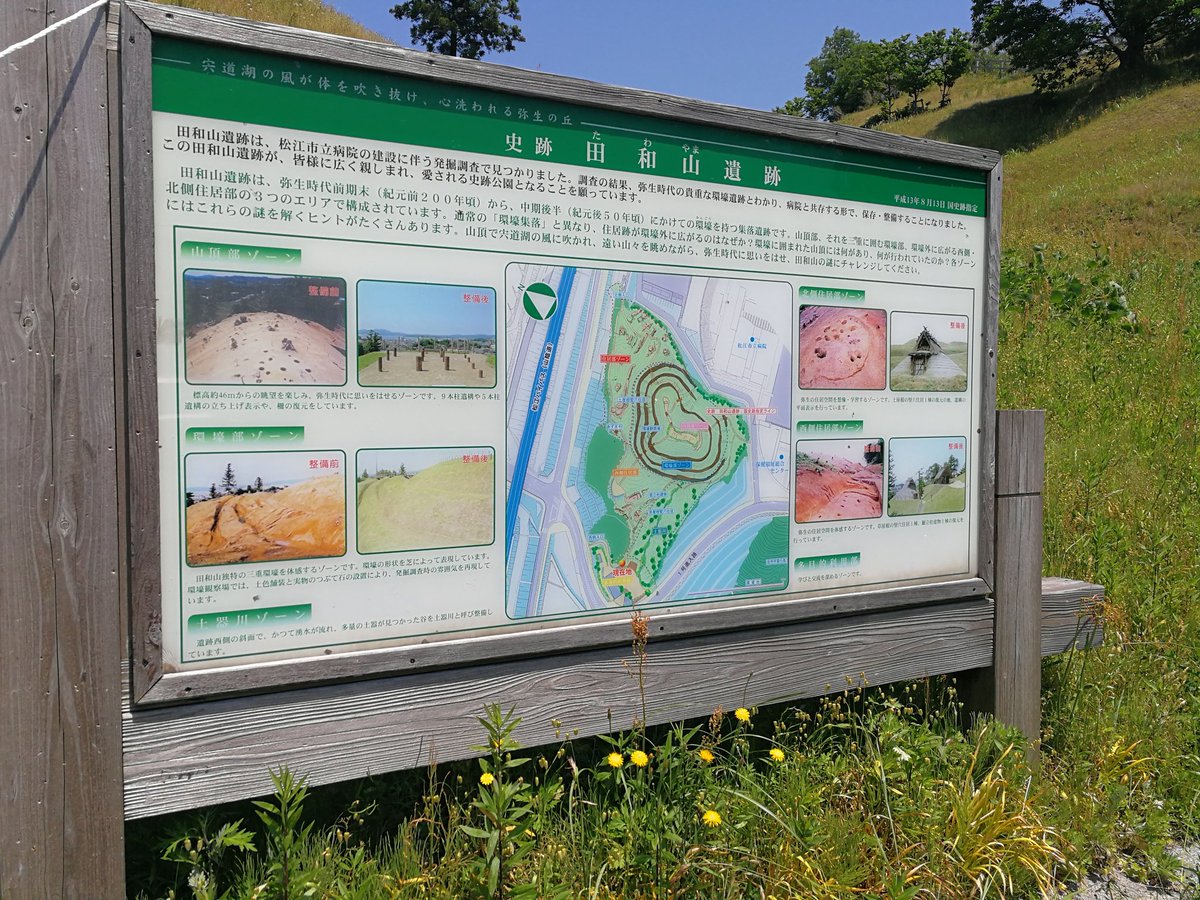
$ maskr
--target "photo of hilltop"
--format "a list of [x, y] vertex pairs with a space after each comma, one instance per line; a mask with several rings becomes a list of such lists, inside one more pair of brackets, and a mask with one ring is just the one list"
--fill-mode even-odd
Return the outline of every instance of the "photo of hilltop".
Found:
[[795, 493], [795, 522], [800, 523], [834, 520], [877, 518], [883, 514], [883, 439], [859, 439], [849, 441], [829, 440], [803, 441], [796, 444]]
[[800, 308], [799, 346], [799, 388], [807, 389], [883, 390], [887, 383], [886, 313], [882, 310], [818, 306], [805, 306]]
[[888, 442], [888, 516], [901, 516], [965, 511], [966, 506], [967, 473], [966, 468], [966, 441], [964, 437], [922, 437], [918, 438], [895, 438]]
[[399, 386], [486, 388], [496, 387], [496, 342], [497, 329], [495, 292], [492, 288], [400, 282], [364, 281], [358, 283], [357, 363], [359, 384], [366, 386]]
[[493, 447], [473, 448], [403, 449], [362, 450], [358, 453], [357, 506], [358, 552], [371, 553], [486, 545], [495, 539], [495, 467]]
[[276, 385], [281, 384], [343, 385], [346, 380], [346, 285], [342, 279], [190, 270], [184, 273], [183, 288], [185, 336], [185, 369], [188, 382], [196, 384]]
[[968, 346], [968, 317], [920, 313], [896, 312], [891, 317], [890, 355], [891, 389], [895, 391], [921, 391], [960, 392], [967, 390]]
[[280, 452], [276, 453], [217, 453], [189, 454], [185, 460], [186, 556], [188, 565], [197, 566], [341, 556], [346, 552], [344, 455], [337, 451], [316, 455], [306, 452]]

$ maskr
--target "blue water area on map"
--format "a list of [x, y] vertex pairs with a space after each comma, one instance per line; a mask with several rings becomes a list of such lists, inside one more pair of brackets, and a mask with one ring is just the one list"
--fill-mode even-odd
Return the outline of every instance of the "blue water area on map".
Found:
[[[529, 615], [528, 608], [534, 574], [534, 569], [541, 539], [540, 534], [543, 511], [542, 504], [535, 497], [523, 497], [519, 506], [530, 518], [530, 536], [517, 584], [516, 599], [509, 614], [515, 618], [522, 618]], [[511, 600], [513, 558], [509, 556], [508, 583], [510, 587], [509, 596]]]
[[[506, 556], [510, 549], [516, 521], [517, 508], [520, 501], [541, 414], [547, 404], [555, 360], [566, 314], [566, 309], [576, 272], [574, 267], [563, 268], [557, 292], [557, 310], [552, 318], [543, 344], [544, 351], [538, 357], [538, 364], [542, 371], [533, 379], [526, 419], [516, 458], [506, 506], [506, 537], [505, 546]], [[542, 356], [548, 356], [543, 365]]]
[[677, 597], [684, 598], [694, 595], [701, 595], [720, 590], [731, 590], [737, 586], [737, 576], [748, 554], [751, 544], [758, 533], [771, 519], [759, 517], [741, 526], [723, 540], [717, 550], [709, 553], [701, 562], [695, 565], [678, 590]]
[[704, 532], [748, 495], [748, 467], [743, 459], [729, 482], [720, 482], [701, 496], [697, 505], [684, 520], [681, 529], [659, 571], [665, 573], [673, 572], [700, 539]]

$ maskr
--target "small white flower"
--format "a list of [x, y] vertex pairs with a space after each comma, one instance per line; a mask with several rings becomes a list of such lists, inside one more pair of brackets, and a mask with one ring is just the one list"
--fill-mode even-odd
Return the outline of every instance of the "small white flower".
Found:
[[908, 762], [911, 760], [911, 756], [899, 746], [891, 748], [901, 762]]

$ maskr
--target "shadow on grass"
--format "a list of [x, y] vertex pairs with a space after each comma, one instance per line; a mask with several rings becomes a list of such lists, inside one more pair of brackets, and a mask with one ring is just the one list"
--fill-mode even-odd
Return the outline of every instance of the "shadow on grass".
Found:
[[954, 112], [932, 129], [928, 137], [948, 142], [993, 149], [1003, 153], [1013, 150], [1029, 150], [1086, 124], [1118, 101], [1139, 96], [1170, 83], [1179, 83], [1200, 79], [1200, 55], [1156, 67], [1148, 72], [1134, 74], [1118, 70], [1085, 81], [1053, 94], [1032, 93], [977, 103]]

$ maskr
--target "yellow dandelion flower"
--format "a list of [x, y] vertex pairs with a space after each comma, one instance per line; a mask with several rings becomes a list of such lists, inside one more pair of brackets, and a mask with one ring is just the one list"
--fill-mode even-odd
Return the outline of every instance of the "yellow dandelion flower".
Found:
[[624, 762], [624, 758], [623, 754], [614, 751], [607, 756], [607, 764], [614, 769], [621, 768]]
[[784, 751], [778, 747], [774, 747], [769, 750], [769, 755], [772, 760], [776, 762], [783, 762], [785, 757]]
[[735, 710], [734, 716], [737, 720], [744, 723], [748, 723], [751, 718], [751, 713], [746, 707], [740, 707]]
[[640, 750], [633, 750], [630, 755], [630, 761], [639, 768], [644, 767], [649, 763], [649, 756], [644, 752]]
[[714, 828], [719, 827], [722, 823], [722, 817], [718, 811], [710, 809], [704, 812], [702, 816], [702, 823], [709, 828]]
[[485, 786], [489, 786], [493, 784], [495, 780], [494, 775], [490, 772], [483, 772], [479, 779], [480, 783]]
[[701, 748], [698, 753], [701, 760], [706, 763], [710, 763], [714, 761], [715, 757], [713, 753], [707, 748]]

